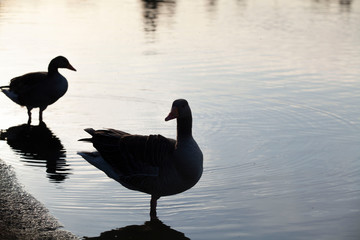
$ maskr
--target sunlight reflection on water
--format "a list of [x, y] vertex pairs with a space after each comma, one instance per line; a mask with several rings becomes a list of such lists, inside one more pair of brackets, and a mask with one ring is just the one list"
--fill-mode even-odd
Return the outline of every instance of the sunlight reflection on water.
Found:
[[[11, 78], [28, 72], [45, 70], [50, 59], [59, 54], [66, 56], [78, 72], [60, 71], [69, 81], [69, 89], [65, 96], [43, 113], [48, 128], [61, 143], [66, 176], [62, 181], [52, 181], [42, 161], [31, 163], [42, 167], [33, 167], [24, 162], [24, 150], [13, 151], [4, 140], [0, 142], [1, 158], [15, 167], [19, 180], [27, 190], [45, 204], [67, 229], [80, 236], [97, 236], [104, 231], [135, 224], [142, 224], [148, 219], [149, 197], [123, 188], [76, 155], [79, 150], [93, 150], [92, 146], [76, 141], [86, 135], [83, 128], [116, 128], [133, 133], [146, 134], [156, 133], [175, 138], [175, 123], [163, 122], [172, 102], [176, 98], [188, 98], [194, 117], [194, 135], [205, 156], [204, 173], [199, 183], [187, 193], [159, 199], [159, 217], [165, 224], [193, 239], [277, 239], [281, 238], [306, 239], [310, 236], [320, 239], [357, 239], [359, 235], [360, 171], [359, 156], [360, 113], [358, 107], [360, 50], [358, 25], [360, 18], [358, 1], [283, 1], [248, 0], [236, 1], [130, 1], [94, 1], [2, 1], [0, 5], [0, 44], [2, 63], [0, 85], [6, 85]], [[0, 95], [0, 130], [26, 123], [26, 111]]]

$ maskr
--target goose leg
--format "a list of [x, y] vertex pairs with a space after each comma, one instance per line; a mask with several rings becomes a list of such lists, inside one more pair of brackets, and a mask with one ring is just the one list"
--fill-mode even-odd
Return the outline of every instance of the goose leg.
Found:
[[39, 114], [39, 123], [42, 123], [43, 121], [43, 111], [40, 107]]
[[159, 198], [160, 197], [156, 197], [152, 195], [151, 197], [150, 206], [151, 207], [150, 210], [150, 216], [151, 220], [155, 220], [159, 219], [157, 217], [156, 209], [157, 205], [157, 201]]
[[28, 119], [28, 125], [32, 124], [31, 123], [31, 108], [27, 107]]
[[40, 107], [39, 110], [39, 123], [43, 123], [43, 111], [47, 108], [45, 107]]

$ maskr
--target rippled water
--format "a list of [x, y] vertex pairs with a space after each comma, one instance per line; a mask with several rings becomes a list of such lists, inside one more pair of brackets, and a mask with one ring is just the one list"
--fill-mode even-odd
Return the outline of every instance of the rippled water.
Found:
[[360, 2], [355, 0], [298, 0], [288, 1], [248, 0], [144, 1], [136, 0], [114, 1], [4, 1], [0, 2], [0, 48], [1, 54], [0, 85], [6, 85], [11, 78], [31, 71], [46, 70], [49, 60], [58, 55], [65, 55], [78, 72], [60, 71], [69, 81], [69, 89], [64, 97], [44, 112], [45, 126], [33, 126], [30, 132], [24, 132], [24, 124], [27, 119], [26, 110], [17, 106], [4, 96], [0, 96], [0, 128], [7, 140], [0, 141], [0, 157], [15, 168], [20, 181], [28, 191], [44, 203], [66, 228], [79, 236], [98, 236], [103, 232], [132, 225], [140, 225], [148, 220], [149, 196], [128, 190], [111, 180], [77, 155], [77, 151], [93, 149], [89, 145], [76, 140], [87, 136], [82, 129], [88, 127], [99, 128], [110, 127], [141, 134], [157, 133], [175, 138], [175, 122], [163, 122], [175, 98], [187, 98], [192, 109], [194, 120], [194, 136], [203, 151], [205, 159], [202, 179], [193, 189], [181, 194], [159, 199], [158, 215], [165, 224], [193, 239], [358, 239], [360, 235], [360, 112], [359, 108], [360, 84]]

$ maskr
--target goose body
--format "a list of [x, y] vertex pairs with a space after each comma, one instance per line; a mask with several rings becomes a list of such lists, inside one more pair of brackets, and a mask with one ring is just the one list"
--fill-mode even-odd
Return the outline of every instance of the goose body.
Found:
[[165, 121], [177, 118], [177, 140], [166, 138], [160, 135], [133, 135], [119, 130], [109, 129], [103, 130], [85, 129], [93, 138], [80, 140], [91, 141], [98, 152], [88, 153], [84, 152], [78, 153], [82, 156], [90, 163], [124, 186], [129, 189], [146, 193], [151, 195], [151, 206], [150, 215], [152, 219], [157, 218], [156, 213], [156, 209], [157, 199], [163, 196], [167, 196], [177, 194], [186, 191], [195, 185], [199, 180], [202, 174], [203, 168], [203, 155], [191, 132], [192, 124], [191, 110], [186, 100], [181, 99], [174, 101], [171, 112]]
[[68, 88], [68, 83], [65, 77], [58, 72], [58, 68], [65, 68], [76, 71], [65, 57], [59, 56], [49, 62], [48, 72], [36, 72], [28, 73], [12, 79], [9, 86], [4, 86], [0, 87], [3, 93], [14, 102], [22, 106], [26, 106], [28, 113], [28, 123], [31, 124], [31, 110], [34, 108], [39, 108], [39, 121], [42, 122], [42, 112], [50, 105], [54, 103], [65, 94]]

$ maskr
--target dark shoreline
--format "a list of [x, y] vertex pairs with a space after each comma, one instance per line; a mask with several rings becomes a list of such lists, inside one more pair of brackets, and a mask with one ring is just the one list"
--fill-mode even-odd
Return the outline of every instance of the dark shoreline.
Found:
[[51, 215], [46, 207], [31, 195], [24, 190], [18, 182], [15, 174], [11, 166], [8, 165], [0, 159], [0, 239], [8, 240], [17, 239], [32, 239], [36, 240], [45, 239], [67, 239], [80, 239], [80, 238], [62, 228], [62, 226], [55, 217]]

